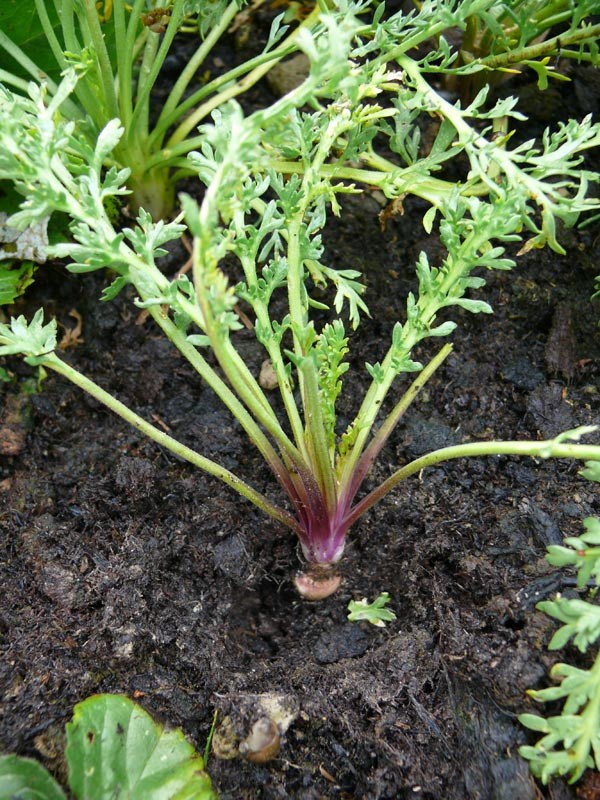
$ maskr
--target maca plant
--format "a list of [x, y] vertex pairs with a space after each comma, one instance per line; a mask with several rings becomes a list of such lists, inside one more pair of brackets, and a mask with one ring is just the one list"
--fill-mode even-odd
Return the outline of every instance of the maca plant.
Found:
[[[11, 180], [26, 198], [10, 223], [24, 228], [56, 209], [70, 215], [73, 243], [53, 246], [51, 254], [70, 259], [73, 273], [108, 268], [114, 279], [102, 296], [107, 301], [130, 284], [141, 306], [231, 412], [270, 467], [288, 503], [280, 505], [225, 468], [157, 429], [56, 354], [56, 324], [38, 311], [29, 323], [21, 316], [0, 327], [0, 355], [22, 354], [30, 365], [53, 370], [81, 387], [153, 440], [221, 480], [297, 535], [308, 567], [295, 580], [302, 595], [315, 599], [333, 592], [341, 580], [334, 569], [343, 554], [348, 529], [381, 498], [408, 477], [436, 463], [467, 456], [507, 454], [600, 461], [600, 446], [576, 442], [594, 428], [579, 428], [545, 442], [499, 441], [471, 442], [434, 451], [403, 466], [365, 495], [363, 486], [370, 469], [410, 404], [452, 350], [446, 343], [426, 365], [417, 360], [416, 350], [425, 339], [449, 337], [456, 325], [448, 316], [456, 306], [476, 314], [493, 311], [479, 296], [486, 270], [509, 270], [514, 263], [505, 250], [527, 236], [521, 250], [548, 245], [559, 251], [556, 222], [571, 223], [598, 203], [586, 197], [587, 184], [598, 176], [582, 168], [583, 153], [600, 143], [600, 129], [588, 119], [561, 124], [538, 144], [530, 141], [510, 147], [509, 118], [522, 119], [513, 97], [487, 107], [485, 91], [465, 108], [437, 93], [426, 79], [428, 73], [452, 72], [454, 56], [447, 43], [421, 57], [408, 54], [418, 43], [453, 26], [461, 27], [478, 2], [424, 4], [421, 13], [382, 19], [380, 6], [365, 24], [366, 2], [321, 12], [319, 27], [300, 33], [296, 41], [310, 59], [311, 72], [298, 87], [268, 107], [245, 116], [234, 101], [213, 113], [213, 122], [200, 129], [202, 145], [188, 160], [205, 188], [200, 202], [182, 195], [184, 221], [156, 222], [142, 209], [134, 226], [116, 231], [105, 210], [108, 199], [126, 193], [127, 171], [103, 167], [120, 143], [124, 129], [116, 118], [103, 127], [92, 148], [60, 110], [78, 83], [74, 72], [68, 72], [52, 95], [33, 85], [27, 98], [4, 89], [0, 97], [0, 178]], [[337, 425], [336, 402], [348, 376], [349, 328], [357, 329], [367, 309], [359, 272], [327, 266], [321, 234], [329, 213], [340, 214], [343, 194], [357, 191], [356, 181], [378, 185], [391, 200], [412, 193], [431, 203], [423, 224], [429, 232], [436, 223], [447, 256], [434, 266], [422, 252], [416, 266], [416, 291], [407, 295], [405, 316], [392, 327], [391, 341], [379, 361], [365, 365], [371, 380], [353, 421], [342, 431]], [[276, 374], [283, 420], [235, 346], [243, 314], [252, 319], [254, 334]], [[169, 280], [157, 266], [165, 244], [186, 230], [193, 236], [193, 274]], [[440, 120], [437, 136], [427, 152], [420, 147], [420, 121], [432, 114]], [[378, 414], [398, 378], [416, 374], [383, 421]], [[459, 159], [466, 166], [461, 180], [454, 183], [435, 174], [445, 162]], [[374, 142], [386, 141], [397, 162], [378, 156]], [[332, 309], [324, 303], [329, 289]]]

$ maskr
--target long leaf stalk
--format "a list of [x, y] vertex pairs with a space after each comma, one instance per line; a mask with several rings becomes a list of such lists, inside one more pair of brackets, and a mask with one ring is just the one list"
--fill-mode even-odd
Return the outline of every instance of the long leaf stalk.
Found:
[[[363, 157], [366, 165], [378, 167], [374, 170], [363, 167], [340, 167], [336, 165], [325, 164], [321, 166], [319, 172], [320, 176], [358, 183], [387, 191], [392, 188], [394, 196], [401, 196], [408, 193], [421, 198], [434, 205], [438, 205], [456, 191], [456, 184], [434, 177], [422, 171], [422, 167], [413, 167], [399, 168], [397, 164], [378, 155], [365, 153]], [[274, 160], [270, 162], [270, 168], [287, 175], [304, 174], [304, 167], [301, 163], [289, 161]], [[477, 186], [466, 184], [461, 192], [464, 196], [489, 195], [489, 187], [480, 182]]]
[[352, 508], [346, 519], [348, 524], [352, 524], [403, 480], [434, 465], [461, 458], [469, 458], [487, 456], [519, 456], [542, 460], [550, 458], [563, 458], [587, 461], [600, 461], [600, 446], [566, 443], [560, 438], [536, 442], [516, 441], [473, 442], [442, 448], [422, 456], [396, 471], [387, 479]]
[[[302, 31], [315, 26], [319, 19], [319, 11], [316, 7], [276, 48], [251, 60], [208, 83], [178, 106], [173, 103], [166, 104], [157, 124], [157, 130], [163, 135], [175, 121], [182, 118], [187, 111], [195, 109], [181, 121], [166, 141], [165, 146], [174, 156], [190, 152], [198, 146], [198, 138], [190, 138], [183, 146], [178, 147], [201, 122], [208, 117], [213, 110], [228, 101], [244, 93], [262, 78], [278, 63], [296, 50], [295, 43]], [[176, 83], [174, 100], [178, 100], [182, 93], [181, 89]], [[188, 73], [184, 71], [178, 80], [182, 81]], [[213, 94], [211, 101], [203, 100]]]
[[[206, 192], [199, 213], [197, 235], [194, 240], [193, 267], [197, 300], [200, 317], [192, 304], [182, 299], [182, 307], [201, 328], [209, 340], [213, 351], [224, 373], [238, 396], [257, 420], [262, 425], [275, 437], [286, 456], [297, 462], [299, 457], [298, 446], [302, 444], [298, 440], [295, 447], [284, 433], [269, 402], [260, 386], [240, 356], [231, 345], [226, 331], [215, 317], [209, 299], [212, 289], [207, 283], [207, 278], [218, 276], [218, 260], [213, 250], [212, 234], [215, 210], [213, 197], [217, 192], [228, 166], [224, 164], [219, 168]], [[232, 304], [236, 301], [232, 294], [228, 300]]]
[[[583, 41], [596, 41], [600, 35], [600, 23], [576, 29], [536, 43], [503, 53], [487, 55], [481, 58], [479, 63], [483, 66], [493, 70], [505, 68], [515, 64], [519, 64], [553, 55], [561, 55], [564, 49]], [[572, 57], [578, 58], [573, 50]], [[564, 18], [568, 18], [569, 12], [567, 11]], [[557, 24], [554, 20], [551, 24]]]
[[277, 506], [230, 471], [179, 442], [155, 426], [149, 423], [95, 383], [52, 353], [45, 356], [38, 357], [37, 361], [39, 365], [53, 370], [81, 388], [135, 428], [164, 448], [225, 483], [274, 519], [299, 533], [298, 523], [289, 513]]
[[345, 506], [349, 508], [348, 497], [352, 502], [365, 478], [391, 435], [411, 404], [422, 390], [429, 379], [451, 352], [452, 346], [448, 344], [443, 347], [428, 363], [406, 391], [393, 409], [383, 421], [367, 446], [356, 461], [356, 465], [352, 473], [351, 479], [342, 490]]

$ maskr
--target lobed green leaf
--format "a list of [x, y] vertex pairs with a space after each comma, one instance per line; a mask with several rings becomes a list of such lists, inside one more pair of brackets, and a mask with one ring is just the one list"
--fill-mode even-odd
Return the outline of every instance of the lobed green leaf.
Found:
[[51, 353], [56, 347], [57, 325], [55, 319], [43, 324], [43, 310], [39, 309], [29, 323], [23, 315], [16, 318], [11, 318], [10, 323], [0, 323], [0, 356], [18, 354], [24, 355], [33, 364], [36, 357]]

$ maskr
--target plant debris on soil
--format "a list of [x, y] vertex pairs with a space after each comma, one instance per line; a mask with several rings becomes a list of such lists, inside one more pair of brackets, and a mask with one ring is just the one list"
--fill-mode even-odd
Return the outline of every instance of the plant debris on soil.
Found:
[[[578, 464], [506, 457], [456, 461], [433, 468], [399, 486], [352, 529], [342, 565], [344, 580], [340, 591], [321, 603], [305, 603], [295, 594], [291, 577], [301, 565], [295, 538], [223, 485], [162, 450], [59, 376], [49, 375], [36, 387], [33, 369], [11, 359], [12, 381], [0, 385], [0, 750], [40, 758], [60, 779], [64, 726], [75, 703], [96, 692], [126, 693], [166, 724], [179, 726], [202, 752], [216, 711], [233, 732], [232, 758], [209, 757], [208, 770], [223, 800], [293, 798], [421, 798], [429, 800], [575, 798], [577, 790], [560, 781], [538, 787], [516, 750], [530, 736], [517, 722], [517, 714], [534, 708], [524, 691], [546, 685], [548, 669], [558, 656], [546, 650], [555, 624], [534, 609], [538, 600], [575, 588], [568, 572], [553, 570], [544, 559], [545, 547], [581, 532], [583, 517], [600, 512], [597, 487], [578, 476]], [[416, 455], [453, 443], [481, 439], [544, 439], [575, 426], [600, 422], [598, 304], [589, 300], [599, 262], [598, 231], [593, 228], [561, 234], [568, 256], [535, 250], [520, 258], [514, 271], [488, 275], [482, 295], [495, 308], [492, 316], [455, 312], [454, 351], [406, 416], [372, 472], [373, 484]], [[264, 463], [218, 400], [126, 296], [100, 305], [101, 275], [67, 276], [60, 265], [45, 266], [17, 312], [29, 314], [41, 304], [64, 325], [67, 358], [140, 414], [274, 496], [278, 489]], [[351, 363], [339, 407], [342, 428], [368, 384], [363, 362], [380, 358], [414, 281], [414, 260], [422, 248], [434, 256], [437, 240], [422, 233], [423, 204], [412, 200], [381, 229], [378, 199], [368, 192], [345, 199], [342, 217], [329, 223], [325, 238], [330, 264], [364, 272], [371, 315], [351, 338]], [[238, 756], [238, 745], [253, 733], [267, 695], [277, 696], [293, 717], [272, 760], [256, 764]], [[374, 597], [388, 591], [396, 618], [384, 628], [346, 620], [349, 600]], [[239, 332], [239, 348], [257, 376], [264, 358], [252, 332]], [[188, 257], [183, 247], [173, 249], [164, 269], [174, 274]]]

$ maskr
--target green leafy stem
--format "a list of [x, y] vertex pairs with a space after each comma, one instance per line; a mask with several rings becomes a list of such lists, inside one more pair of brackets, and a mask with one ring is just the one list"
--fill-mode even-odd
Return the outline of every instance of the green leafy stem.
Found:
[[[571, 783], [577, 781], [586, 769], [600, 766], [600, 654], [596, 654], [589, 670], [566, 663], [558, 663], [553, 666], [549, 676], [559, 684], [527, 693], [538, 702], [565, 701], [560, 714], [546, 718], [530, 713], [521, 714], [519, 718], [523, 725], [534, 732], [543, 734], [535, 745], [522, 746], [519, 751], [530, 763], [533, 772], [545, 784], [554, 776], [568, 776]], [[600, 575], [600, 518], [590, 517], [584, 520], [585, 533], [580, 536], [566, 538], [563, 545], [550, 545], [546, 559], [554, 566], [565, 567], [575, 566], [577, 570], [577, 586], [582, 592], [591, 582], [594, 587], [589, 600], [558, 595], [554, 599], [540, 602], [536, 607], [560, 622], [561, 626], [555, 633], [549, 645], [550, 650], [562, 649], [571, 640], [582, 654], [600, 639], [600, 607], [594, 602]], [[591, 480], [600, 480], [600, 465], [596, 461], [586, 472]]]

